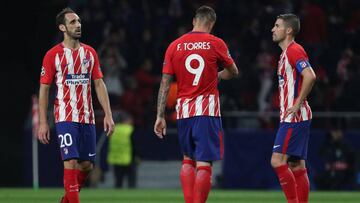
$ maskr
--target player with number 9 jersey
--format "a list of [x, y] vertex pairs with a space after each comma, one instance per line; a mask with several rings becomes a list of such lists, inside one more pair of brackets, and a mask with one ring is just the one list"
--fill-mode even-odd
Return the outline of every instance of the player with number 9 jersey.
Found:
[[[238, 75], [238, 70], [232, 58], [224, 41], [210, 33], [216, 21], [216, 13], [211, 7], [205, 6], [201, 6], [196, 12], [193, 22], [193, 28], [191, 32], [185, 34], [174, 41], [170, 44], [165, 54], [162, 75], [162, 79], [159, 90], [157, 109], [157, 116], [154, 127], [155, 134], [160, 138], [164, 138], [166, 131], [166, 123], [164, 114], [165, 108], [165, 104], [172, 79], [176, 78], [177, 88], [177, 104], [176, 104], [178, 135], [179, 141], [183, 156], [183, 163], [180, 172], [180, 178], [184, 196], [185, 202], [190, 203], [194, 202], [205, 203], [211, 187], [212, 166], [212, 162], [223, 158], [223, 132], [221, 120], [219, 93], [217, 86], [220, 79], [228, 80]], [[224, 68], [220, 72], [218, 68]]]
[[227, 47], [223, 40], [209, 33], [192, 31], [182, 36], [170, 44], [166, 52], [163, 67], [163, 73], [173, 75], [176, 77], [178, 86], [177, 101], [176, 112], [177, 110], [177, 119], [187, 118], [197, 116], [210, 116], [221, 117], [220, 109], [219, 94], [217, 87], [218, 83], [218, 67], [228, 67], [235, 63], [234, 62], [230, 55]]

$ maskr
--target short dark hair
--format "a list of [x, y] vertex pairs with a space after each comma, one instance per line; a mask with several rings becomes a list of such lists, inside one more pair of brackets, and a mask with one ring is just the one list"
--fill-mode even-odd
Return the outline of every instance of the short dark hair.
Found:
[[282, 14], [277, 16], [277, 19], [282, 19], [285, 23], [285, 25], [292, 28], [293, 32], [293, 36], [295, 36], [299, 33], [300, 29], [300, 21], [298, 16], [290, 13], [291, 14]]
[[69, 13], [77, 13], [69, 7], [67, 7], [65, 8], [60, 12], [57, 14], [56, 19], [56, 26], [60, 26], [58, 25], [63, 24], [65, 25], [65, 15]]
[[194, 19], [195, 18], [196, 18], [204, 22], [205, 23], [215, 22], [216, 20], [216, 14], [213, 8], [212, 8], [208, 6], [200, 6], [196, 11]]

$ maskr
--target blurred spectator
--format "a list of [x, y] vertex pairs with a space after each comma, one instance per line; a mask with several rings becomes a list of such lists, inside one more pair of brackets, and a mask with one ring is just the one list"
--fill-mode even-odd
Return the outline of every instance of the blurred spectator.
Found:
[[122, 74], [122, 70], [126, 69], [127, 65], [127, 63], [125, 59], [124, 58], [114, 46], [103, 44], [102, 47], [100, 54], [99, 54], [102, 62], [101, 66], [104, 74], [104, 81], [107, 86], [107, 88], [109, 95], [110, 102], [113, 108], [119, 108], [120, 97], [123, 93]]
[[124, 93], [121, 97], [120, 102], [121, 108], [126, 112], [132, 115], [132, 116], [134, 120], [134, 125], [137, 127], [143, 127], [144, 125], [144, 106], [142, 103], [141, 96], [139, 96], [138, 89], [138, 84], [134, 77], [127, 77], [125, 81], [125, 89]]
[[134, 129], [133, 120], [130, 115], [124, 112], [120, 111], [115, 119], [115, 127], [114, 132], [109, 141], [109, 148], [107, 160], [109, 165], [111, 165], [113, 168], [115, 176], [115, 186], [122, 189], [125, 176], [127, 178], [128, 188], [136, 188], [136, 174], [137, 166], [139, 158], [137, 152], [136, 146], [134, 143], [133, 135]]
[[309, 0], [301, 1], [301, 8], [300, 12], [302, 20], [301, 28], [301, 32], [299, 34], [299, 38], [304, 45], [304, 49], [309, 50], [309, 57], [311, 61], [315, 61], [319, 60], [320, 54], [322, 54], [322, 50], [324, 45], [327, 40], [327, 26], [326, 15], [323, 8], [317, 4], [316, 4]]
[[[356, 104], [354, 110], [354, 102], [358, 98], [354, 92], [357, 88], [357, 67], [354, 60], [360, 56], [360, 3], [355, 0], [336, 0], [332, 2], [315, 0], [293, 1], [289, 0], [249, 1], [226, 0], [225, 2], [210, 0], [205, 3], [212, 6], [219, 11], [219, 19], [214, 32], [228, 42], [230, 52], [240, 68], [242, 73], [242, 78], [220, 84], [221, 96], [221, 101], [224, 111], [252, 111], [268, 109], [273, 110], [272, 103], [277, 101], [276, 82], [270, 83], [276, 78], [271, 78], [269, 67], [274, 66], [266, 63], [272, 63], [267, 52], [263, 46], [271, 42], [271, 19], [282, 13], [293, 12], [301, 17], [301, 31], [298, 39], [308, 51], [315, 72], [321, 77], [316, 84], [311, 101], [314, 111], [355, 111], [360, 105]], [[86, 2], [72, 2], [73, 6], [80, 10], [84, 30], [91, 34], [83, 39], [104, 52], [117, 52], [121, 59], [115, 59], [103, 60], [104, 77], [112, 88], [115, 95], [120, 95], [121, 89], [116, 74], [106, 74], [107, 66], [120, 66], [120, 82], [124, 85], [126, 76], [134, 76], [137, 81], [136, 93], [146, 95], [133, 101], [138, 105], [138, 110], [130, 106], [128, 110], [133, 111], [132, 115], [144, 116], [155, 112], [152, 108], [155, 104], [157, 92], [151, 91], [160, 82], [155, 78], [160, 77], [161, 69], [166, 48], [172, 40], [186, 32], [189, 13], [205, 2], [196, 0], [190, 1], [171, 0], [167, 1], [111, 1], [91, 0]], [[105, 51], [110, 43], [117, 51]], [[135, 123], [144, 124], [143, 118], [136, 118]], [[131, 99], [121, 96], [125, 101], [120, 103], [126, 103]], [[272, 77], [277, 77], [273, 71]], [[129, 93], [134, 90], [126, 89]], [[271, 127], [265, 123], [264, 127]]]
[[351, 145], [345, 139], [343, 130], [340, 128], [333, 128], [327, 135], [326, 139], [322, 146], [320, 150], [320, 155], [324, 158], [325, 162], [325, 170], [316, 180], [317, 185], [318, 189], [331, 190], [337, 190], [354, 189], [354, 166], [355, 154], [353, 149]]

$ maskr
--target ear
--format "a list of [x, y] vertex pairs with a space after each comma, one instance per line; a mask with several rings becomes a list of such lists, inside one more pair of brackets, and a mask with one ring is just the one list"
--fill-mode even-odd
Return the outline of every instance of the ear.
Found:
[[58, 27], [60, 31], [65, 32], [66, 32], [66, 29], [65, 25], [62, 24], [61, 23]]
[[287, 27], [289, 28], [286, 28], [286, 33], [290, 35], [292, 34], [293, 30], [291, 27]]
[[192, 22], [193, 26], [195, 26], [196, 22], [196, 19], [194, 17]]
[[210, 32], [212, 30], [215, 24], [215, 22], [210, 22], [209, 29], [210, 27]]

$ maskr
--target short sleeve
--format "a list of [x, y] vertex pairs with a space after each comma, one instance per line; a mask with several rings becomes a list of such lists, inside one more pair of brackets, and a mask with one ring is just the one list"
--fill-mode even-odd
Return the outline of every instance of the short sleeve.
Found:
[[227, 46], [224, 41], [218, 38], [216, 45], [216, 50], [219, 58], [219, 62], [218, 62], [221, 67], [228, 67], [235, 63], [234, 62], [231, 56]]
[[311, 66], [309, 62], [308, 57], [304, 50], [299, 48], [292, 48], [287, 51], [287, 56], [289, 60], [290, 65], [295, 68], [296, 68], [297, 72], [300, 73], [306, 68]]
[[170, 44], [166, 51], [163, 63], [163, 66], [162, 73], [173, 75], [174, 73], [172, 62], [172, 58], [173, 48], [172, 44]]
[[92, 50], [93, 63], [94, 65], [93, 64], [92, 75], [91, 73], [92, 77], [92, 80], [96, 80], [102, 78], [103, 76], [100, 65], [98, 56], [95, 50]]
[[50, 85], [53, 81], [55, 74], [55, 58], [53, 54], [50, 53], [52, 52], [47, 52], [43, 59], [43, 61], [40, 76], [40, 83], [42, 84], [46, 84]]

